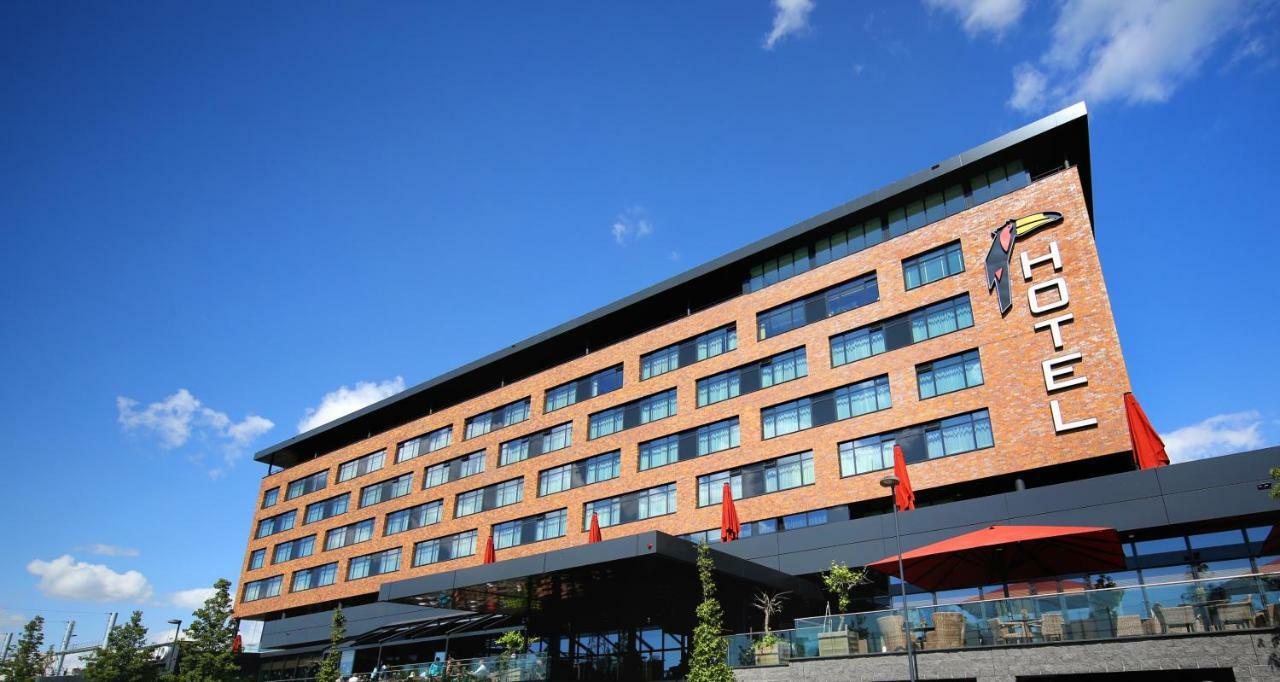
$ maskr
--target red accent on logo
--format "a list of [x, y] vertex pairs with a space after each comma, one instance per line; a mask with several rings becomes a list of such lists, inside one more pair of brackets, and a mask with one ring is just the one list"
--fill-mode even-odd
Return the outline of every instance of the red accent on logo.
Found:
[[1001, 280], [1002, 278], [1003, 272], [1003, 268], [1000, 268], [995, 271], [994, 276], [997, 281]]
[[1008, 223], [1001, 231], [999, 236], [1001, 245], [1004, 251], [1009, 251], [1012, 245], [1013, 227], [1012, 223]]

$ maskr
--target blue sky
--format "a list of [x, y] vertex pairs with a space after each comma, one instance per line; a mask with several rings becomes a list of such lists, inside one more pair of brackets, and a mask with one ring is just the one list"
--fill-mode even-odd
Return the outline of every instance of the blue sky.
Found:
[[150, 625], [185, 616], [215, 577], [237, 577], [262, 468], [250, 453], [405, 385], [412, 385], [808, 217], [1082, 98], [1090, 107], [1097, 237], [1129, 370], [1147, 412], [1184, 459], [1260, 446], [1280, 439], [1275, 367], [1277, 214], [1280, 11], [1274, 2], [1028, 3], [1021, 0], [944, 0], [883, 4], [758, 0], [739, 2], [548, 5], [525, 3], [8, 3], [0, 8], [0, 231], [3, 502], [5, 550], [0, 558], [0, 633], [41, 612], [54, 622], [77, 618], [84, 641], [99, 637], [105, 611], [144, 608]]

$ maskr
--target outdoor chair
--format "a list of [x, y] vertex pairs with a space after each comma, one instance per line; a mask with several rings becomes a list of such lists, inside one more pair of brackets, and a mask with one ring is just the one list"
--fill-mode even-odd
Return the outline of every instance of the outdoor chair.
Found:
[[1116, 617], [1116, 637], [1129, 637], [1142, 636], [1147, 634], [1144, 626], [1141, 617], [1137, 615], [1120, 615]]
[[1042, 615], [1041, 632], [1042, 638], [1046, 641], [1061, 641], [1066, 639], [1066, 623], [1064, 618], [1060, 612], [1044, 612]]
[[906, 649], [906, 644], [902, 616], [890, 615], [877, 618], [877, 623], [887, 651], [897, 651]]
[[1220, 605], [1215, 608], [1218, 622], [1222, 629], [1248, 629], [1253, 619], [1253, 608], [1250, 600], [1244, 600]]
[[998, 618], [990, 618], [986, 620], [992, 635], [993, 643], [999, 645], [999, 644], [1020, 643], [1026, 638], [1022, 623], [1007, 623], [1002, 621]]
[[1193, 606], [1173, 606], [1167, 607], [1157, 604], [1152, 607], [1153, 613], [1160, 625], [1160, 632], [1165, 633], [1177, 629], [1187, 632], [1194, 632], [1200, 630], [1198, 617]]
[[938, 612], [933, 614], [934, 630], [926, 633], [925, 644], [925, 649], [960, 648], [964, 646], [965, 615], [957, 612]]

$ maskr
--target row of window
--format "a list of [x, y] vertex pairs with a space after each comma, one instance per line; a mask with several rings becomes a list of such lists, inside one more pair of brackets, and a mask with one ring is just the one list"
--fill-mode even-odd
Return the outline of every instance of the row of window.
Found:
[[697, 380], [697, 406], [702, 407], [720, 402], [778, 384], [807, 376], [806, 352], [803, 346], [761, 360]]
[[873, 272], [757, 313], [757, 325], [758, 339], [763, 340], [878, 301], [879, 297], [877, 273]]

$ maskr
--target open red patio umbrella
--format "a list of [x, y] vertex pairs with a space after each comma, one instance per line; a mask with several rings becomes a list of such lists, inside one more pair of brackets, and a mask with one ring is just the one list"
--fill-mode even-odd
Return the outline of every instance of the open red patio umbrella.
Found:
[[596, 543], [601, 541], [602, 539], [601, 529], [598, 520], [598, 513], [593, 511], [592, 513], [588, 538], [588, 543]]
[[726, 482], [723, 487], [722, 500], [721, 541], [725, 543], [738, 539], [741, 531], [741, 527], [733, 500], [730, 484]]
[[1170, 462], [1163, 442], [1132, 393], [1125, 393], [1123, 399], [1129, 428], [1134, 459], [1140, 470], [1169, 465]]
[[[1051, 526], [992, 526], [963, 534], [904, 553], [902, 561], [907, 582], [929, 590], [945, 590], [1064, 574], [1123, 570], [1126, 566], [1122, 548], [1116, 531], [1111, 528]], [[899, 577], [897, 554], [867, 565], [873, 570]]]
[[488, 564], [496, 563], [496, 553], [492, 533], [487, 539], [483, 559], [483, 563]]
[[915, 509], [915, 496], [910, 481], [905, 461], [905, 456], [900, 446], [895, 444], [893, 449], [894, 455], [894, 476], [900, 480], [895, 489], [895, 503], [899, 511], [906, 511]]

